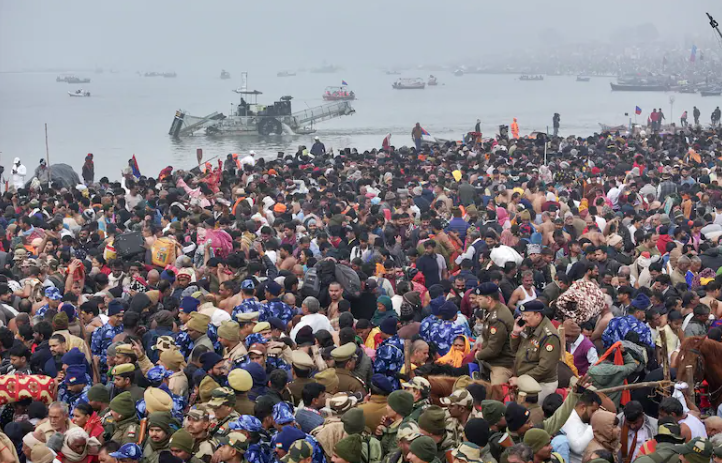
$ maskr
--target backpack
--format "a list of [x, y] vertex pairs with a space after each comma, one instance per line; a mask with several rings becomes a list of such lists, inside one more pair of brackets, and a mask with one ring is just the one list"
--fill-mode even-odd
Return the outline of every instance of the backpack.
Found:
[[145, 253], [145, 240], [140, 232], [129, 232], [116, 236], [113, 244], [119, 258], [129, 258], [135, 255]]
[[335, 279], [344, 288], [344, 294], [350, 297], [355, 298], [359, 297], [361, 293], [361, 283], [358, 274], [351, 268], [345, 265], [337, 264], [339, 265], [335, 265]]
[[177, 257], [176, 252], [176, 244], [173, 239], [166, 237], [156, 239], [151, 248], [151, 253], [152, 265], [164, 268], [167, 266], [175, 263]]
[[304, 297], [314, 297], [318, 298], [320, 291], [320, 280], [318, 276], [316, 267], [311, 267], [313, 268], [308, 269], [304, 276], [303, 284], [301, 288], [301, 295]]

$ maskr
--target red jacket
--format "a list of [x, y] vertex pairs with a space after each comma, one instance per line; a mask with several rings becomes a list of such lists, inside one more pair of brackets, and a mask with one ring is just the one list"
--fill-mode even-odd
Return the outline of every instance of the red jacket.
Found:
[[83, 429], [88, 433], [89, 437], [94, 437], [98, 438], [102, 436], [104, 432], [104, 429], [100, 418], [96, 412], [93, 412]]

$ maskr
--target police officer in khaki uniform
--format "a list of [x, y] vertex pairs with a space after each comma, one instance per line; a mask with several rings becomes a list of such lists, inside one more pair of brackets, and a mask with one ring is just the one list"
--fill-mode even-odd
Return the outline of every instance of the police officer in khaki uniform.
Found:
[[111, 434], [110, 440], [113, 440], [122, 445], [130, 443], [138, 444], [140, 439], [140, 427], [135, 406], [135, 402], [132, 397], [130, 392], [126, 391], [119, 394], [110, 402], [110, 411], [113, 421], [107, 424], [111, 427], [106, 427], [106, 431]]
[[214, 411], [215, 416], [215, 420], [211, 425], [209, 432], [212, 437], [219, 435], [226, 435], [229, 431], [229, 424], [239, 418], [240, 414], [234, 410], [236, 399], [236, 393], [230, 388], [223, 387], [217, 388], [212, 391], [211, 399], [206, 406]]
[[305, 352], [298, 350], [292, 351], [292, 369], [294, 380], [286, 386], [291, 393], [294, 404], [294, 406], [298, 406], [302, 400], [302, 390], [305, 385], [311, 383], [316, 383], [317, 381], [311, 377], [311, 373], [314, 366], [314, 363], [311, 357]]
[[527, 374], [528, 375], [522, 375], [517, 378], [517, 402], [527, 408], [530, 413], [530, 420], [535, 427], [544, 421], [544, 414], [540, 404], [539, 403], [539, 393], [541, 392], [541, 388], [538, 382], [533, 378]]
[[[515, 322], [511, 336], [511, 349], [516, 355], [514, 371], [517, 376], [527, 374], [536, 380], [540, 385], [539, 402], [543, 402], [544, 398], [555, 391], [558, 385], [557, 367], [560, 356], [561, 343], [558, 333], [548, 318], [543, 314], [544, 304], [538, 300], [532, 300], [520, 306], [521, 316]], [[517, 383], [517, 377], [512, 377], [509, 382], [514, 387]]]
[[235, 401], [234, 410], [241, 415], [254, 415], [254, 402], [250, 400], [247, 394], [253, 385], [253, 381], [249, 372], [243, 369], [238, 368], [233, 370], [232, 370], [228, 376], [228, 380], [230, 387], [234, 390], [236, 399]]
[[355, 368], [356, 358], [356, 344], [351, 342], [343, 345], [332, 350], [331, 355], [335, 362], [335, 370], [339, 381], [338, 390], [356, 393], [366, 394], [366, 389], [362, 380], [355, 376], [352, 372]]
[[511, 311], [499, 301], [499, 289], [497, 285], [490, 282], [486, 282], [477, 287], [470, 295], [483, 312], [483, 328], [481, 337], [482, 342], [477, 344], [476, 360], [487, 362], [491, 367], [491, 385], [505, 384], [513, 374], [512, 369], [515, 359], [511, 349], [510, 336], [514, 325], [514, 321]]

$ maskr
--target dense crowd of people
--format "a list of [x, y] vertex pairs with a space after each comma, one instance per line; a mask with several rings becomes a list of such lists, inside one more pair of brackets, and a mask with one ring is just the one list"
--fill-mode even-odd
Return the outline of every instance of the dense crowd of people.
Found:
[[722, 351], [722, 252], [722, 198], [719, 130], [689, 126], [676, 133], [623, 136], [607, 133], [577, 138], [471, 140], [467, 143], [311, 155], [306, 149], [271, 160], [237, 156], [187, 172], [167, 167], [156, 177], [141, 176], [133, 159], [119, 182], [95, 178], [92, 154], [83, 167], [84, 185], [14, 181], [0, 199], [0, 404], [0, 462], [63, 463], [273, 463], [627, 463], [722, 462], [722, 410], [713, 359]]

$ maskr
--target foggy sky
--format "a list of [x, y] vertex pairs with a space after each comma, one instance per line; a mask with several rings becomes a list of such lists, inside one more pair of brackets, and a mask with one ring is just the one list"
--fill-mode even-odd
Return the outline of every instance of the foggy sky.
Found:
[[126, 71], [210, 69], [289, 69], [319, 66], [325, 61], [350, 68], [362, 66], [390, 66], [403, 64], [446, 63], [467, 58], [471, 61], [484, 55], [547, 45], [539, 41], [552, 30], [566, 42], [609, 41], [613, 30], [650, 23], [657, 27], [661, 39], [676, 43], [696, 37], [713, 38], [704, 13], [708, 11], [722, 23], [722, 3], [711, 0], [684, 2], [677, 0], [546, 0], [495, 1], [491, 0], [348, 0], [344, 2], [325, 0], [202, 0], [126, 0], [113, 2], [93, 0], [42, 1], [36, 0], [0, 0], [0, 71], [46, 68], [91, 69], [98, 66]]

